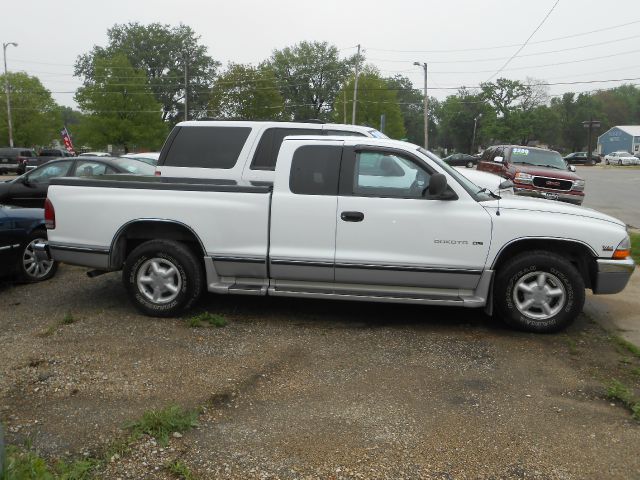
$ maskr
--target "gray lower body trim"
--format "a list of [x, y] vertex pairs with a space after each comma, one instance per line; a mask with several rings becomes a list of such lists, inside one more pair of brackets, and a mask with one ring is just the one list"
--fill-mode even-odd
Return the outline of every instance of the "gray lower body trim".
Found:
[[222, 276], [245, 277], [251, 277], [264, 278], [267, 276], [266, 261], [266, 257], [252, 257], [230, 256], [223, 256], [213, 255], [212, 257], [217, 273]]
[[82, 246], [58, 244], [49, 242], [49, 248], [50, 256], [56, 261], [62, 262], [75, 265], [91, 267], [96, 269], [109, 270], [109, 249], [104, 247]]
[[621, 292], [626, 286], [635, 268], [635, 263], [631, 257], [624, 260], [619, 260], [597, 259], [597, 272], [595, 281], [592, 290], [594, 294], [613, 294]]

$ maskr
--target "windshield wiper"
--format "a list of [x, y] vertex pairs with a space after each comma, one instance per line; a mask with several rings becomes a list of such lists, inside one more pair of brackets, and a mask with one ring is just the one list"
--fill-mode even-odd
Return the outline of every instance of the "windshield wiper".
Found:
[[540, 165], [543, 167], [551, 168], [555, 169], [559, 169], [561, 170], [563, 169], [559, 167], [554, 165]]
[[482, 193], [486, 193], [490, 196], [495, 199], [501, 199], [501, 196], [500, 196], [496, 194], [492, 191], [486, 188], [482, 188], [477, 192], [476, 192], [477, 194]]

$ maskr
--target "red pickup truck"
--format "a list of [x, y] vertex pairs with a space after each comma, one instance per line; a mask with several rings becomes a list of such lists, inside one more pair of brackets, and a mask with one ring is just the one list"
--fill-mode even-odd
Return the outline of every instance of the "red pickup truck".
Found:
[[499, 145], [486, 148], [478, 164], [477, 169], [493, 173], [511, 180], [514, 185], [514, 192], [519, 195], [558, 200], [574, 204], [581, 205], [584, 199], [585, 181], [575, 173], [575, 167], [569, 166], [558, 152], [539, 148], [509, 145]]

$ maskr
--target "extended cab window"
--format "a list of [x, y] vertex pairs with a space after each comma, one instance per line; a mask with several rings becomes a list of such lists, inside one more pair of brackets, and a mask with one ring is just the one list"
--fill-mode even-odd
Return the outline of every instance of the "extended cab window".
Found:
[[403, 198], [422, 198], [424, 190], [428, 187], [430, 174], [421, 167], [412, 161], [399, 155], [386, 152], [363, 151], [356, 154], [353, 184], [353, 194], [360, 196], [394, 197]]
[[164, 166], [230, 169], [234, 167], [241, 151], [251, 131], [251, 127], [218, 127], [205, 126], [201, 127], [181, 127], [174, 138], [164, 162]]
[[318, 129], [274, 128], [270, 128], [264, 131], [257, 148], [250, 168], [254, 170], [274, 170], [279, 150], [283, 141], [286, 136], [295, 135], [321, 135], [322, 131]]
[[338, 195], [338, 184], [342, 147], [326, 145], [309, 145], [298, 148], [294, 153], [291, 166], [290, 179], [290, 189], [292, 193], [308, 195]]

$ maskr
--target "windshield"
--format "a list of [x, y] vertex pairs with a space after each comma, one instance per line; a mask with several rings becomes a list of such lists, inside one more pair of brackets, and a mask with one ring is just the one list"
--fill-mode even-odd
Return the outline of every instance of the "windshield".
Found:
[[521, 147], [513, 148], [512, 147], [510, 159], [511, 163], [518, 164], [524, 164], [536, 166], [546, 167], [563, 170], [567, 169], [566, 163], [559, 153], [554, 151], [532, 149]]
[[153, 176], [155, 173], [155, 166], [149, 164], [139, 160], [133, 159], [122, 158], [118, 158], [111, 161], [115, 164], [129, 172], [129, 173], [141, 175], [149, 175]]
[[367, 132], [374, 138], [386, 139], [390, 138], [386, 136], [386, 135], [379, 131], [374, 129], [372, 129]]
[[434, 162], [450, 175], [477, 201], [483, 201], [492, 200], [491, 196], [484, 192], [482, 192], [482, 188], [471, 181], [436, 155], [420, 146], [417, 151], [424, 155]]

